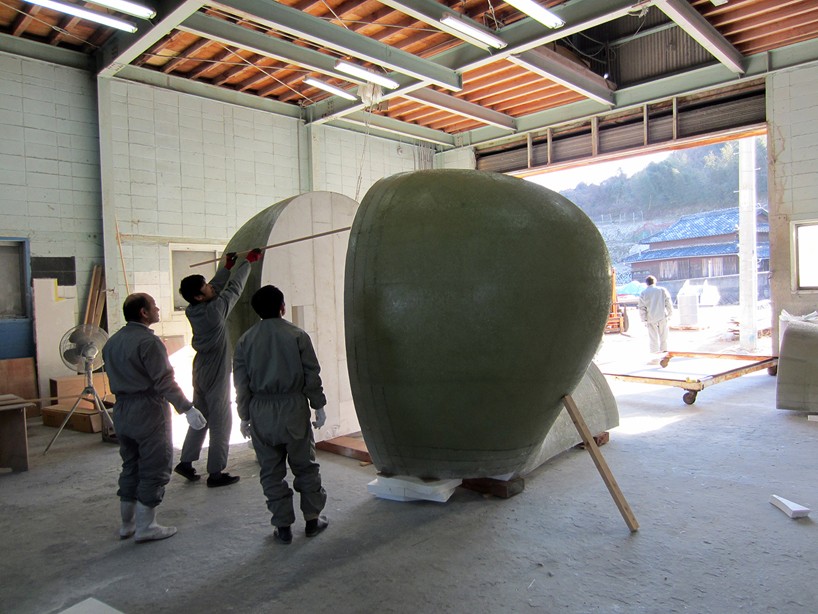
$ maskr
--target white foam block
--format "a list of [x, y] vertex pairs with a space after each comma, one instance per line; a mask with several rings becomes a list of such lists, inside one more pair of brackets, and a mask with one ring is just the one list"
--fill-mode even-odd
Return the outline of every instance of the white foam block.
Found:
[[818, 421], [818, 414], [809, 414], [807, 417], [808, 421]]
[[801, 505], [788, 500], [776, 495], [771, 495], [770, 502], [772, 504], [788, 515], [791, 518], [797, 518], [809, 516], [810, 509]]
[[456, 488], [463, 481], [459, 479], [433, 480], [425, 480], [411, 476], [393, 476], [389, 477], [379, 476], [367, 485], [367, 490], [378, 497], [397, 501], [427, 500], [439, 502], [446, 502], [450, 497]]

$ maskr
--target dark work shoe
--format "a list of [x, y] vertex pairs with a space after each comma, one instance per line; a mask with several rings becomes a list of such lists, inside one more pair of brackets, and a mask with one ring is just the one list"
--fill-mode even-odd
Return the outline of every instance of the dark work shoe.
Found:
[[282, 527], [275, 527], [273, 533], [275, 540], [281, 543], [286, 544], [290, 544], [292, 541], [292, 531], [290, 526], [286, 526]]
[[320, 516], [319, 518], [306, 521], [305, 534], [308, 537], [312, 537], [317, 535], [328, 527], [328, 521], [325, 516]]
[[240, 480], [240, 476], [233, 476], [225, 472], [215, 474], [210, 474], [207, 480], [207, 487], [219, 487], [234, 484]]
[[196, 481], [200, 480], [201, 476], [197, 473], [194, 467], [189, 463], [180, 462], [174, 469], [174, 472], [184, 477], [190, 481]]

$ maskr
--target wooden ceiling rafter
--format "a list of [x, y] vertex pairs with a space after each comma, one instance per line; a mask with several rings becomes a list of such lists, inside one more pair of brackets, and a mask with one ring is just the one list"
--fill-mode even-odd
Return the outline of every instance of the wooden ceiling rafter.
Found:
[[[407, 64], [385, 61], [384, 72], [399, 75], [400, 87], [394, 92], [384, 91], [384, 104], [376, 108], [375, 115], [446, 133], [430, 140], [446, 145], [446, 135], [458, 135], [458, 131], [489, 127], [461, 142], [495, 138], [511, 124], [496, 120], [499, 115], [517, 119], [589, 99], [551, 78], [547, 68], [537, 72], [508, 60], [504, 52], [490, 52], [484, 58], [478, 49], [435, 26], [434, 3], [417, 12], [375, 0], [270, 0], [312, 17], [307, 23], [276, 9], [260, 17], [265, 5], [246, 0], [214, 0], [214, 4], [195, 7], [178, 21], [158, 19], [151, 24], [140, 21], [138, 36], [116, 35], [127, 46], [147, 32], [146, 47], [121, 61], [119, 66], [135, 66], [178, 78], [171, 87], [203, 94], [200, 86], [185, 86], [184, 79], [262, 97], [307, 109], [314, 103], [320, 103], [302, 116], [319, 123], [342, 121], [346, 113], [359, 113], [362, 103], [345, 101], [302, 82], [308, 74], [356, 94], [356, 81], [334, 72], [334, 60], [342, 57], [376, 68], [381, 47], [386, 58], [390, 49], [423, 61], [416, 65], [449, 71], [455, 80], [421, 81], [417, 75], [434, 75]], [[764, 52], [774, 53], [783, 47], [815, 39], [818, 50], [818, 0], [731, 0], [718, 7], [709, 0], [685, 0], [703, 20], [692, 19], [694, 30], [705, 31], [710, 24], [743, 58]], [[565, 33], [556, 32], [556, 41], [544, 28], [541, 36], [532, 20], [502, 0], [401, 0], [404, 4], [438, 2], [442, 12], [456, 11], [491, 29], [499, 29], [513, 46], [548, 39], [547, 48], [554, 50], [567, 43], [558, 37], [581, 36], [584, 30], [570, 27], [572, 20], [595, 30], [587, 35], [624, 39], [626, 8], [633, 5], [621, 0], [538, 0], [544, 7], [555, 8], [570, 21]], [[18, 0], [5, 0], [0, 6], [0, 32], [45, 44], [91, 55], [113, 36], [114, 30]], [[618, 85], [623, 89], [668, 76], [673, 78], [704, 69], [700, 63], [690, 66], [651, 57], [655, 65]], [[243, 40], [236, 29], [223, 29], [224, 37], [198, 33], [194, 16], [224, 20], [263, 35]], [[292, 44], [332, 58], [301, 66], [296, 58], [313, 59], [313, 54], [287, 54]], [[641, 33], [647, 50], [663, 29]], [[309, 30], [313, 18], [323, 21], [330, 29]], [[407, 128], [409, 138], [422, 137], [425, 131]], [[105, 72], [108, 77], [121, 70], [112, 62]], [[181, 0], [171, 0], [170, 7], [186, 11]], [[263, 37], [279, 39], [265, 51]], [[117, 57], [120, 48], [114, 44], [105, 51]], [[230, 35], [246, 42], [230, 44]], [[167, 32], [151, 31], [150, 27], [167, 28]], [[369, 39], [358, 48], [355, 39]], [[538, 50], [535, 45], [516, 54]], [[353, 56], [371, 58], [371, 64]], [[730, 84], [719, 81], [718, 89]]]
[[174, 72], [177, 66], [189, 61], [197, 62], [196, 54], [212, 44], [212, 41], [201, 38], [199, 40], [195, 41], [186, 48], [178, 55], [167, 62], [160, 68], [161, 72], [168, 74]]
[[25, 32], [31, 22], [42, 10], [42, 6], [31, 4], [23, 6], [17, 18], [10, 28], [10, 36], [19, 36]]

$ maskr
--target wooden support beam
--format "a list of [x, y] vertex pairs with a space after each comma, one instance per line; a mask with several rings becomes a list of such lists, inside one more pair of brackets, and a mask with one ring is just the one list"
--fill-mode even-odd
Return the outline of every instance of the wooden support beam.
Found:
[[571, 419], [576, 427], [600, 474], [629, 529], [633, 532], [637, 531], [639, 526], [637, 521], [598, 447], [591, 433], [571, 395], [565, 395], [562, 400], [565, 407]]
[[508, 480], [502, 480], [488, 477], [463, 479], [461, 486], [467, 489], [484, 494], [488, 494], [500, 498], [509, 498], [523, 492], [525, 485], [524, 479], [518, 476]]

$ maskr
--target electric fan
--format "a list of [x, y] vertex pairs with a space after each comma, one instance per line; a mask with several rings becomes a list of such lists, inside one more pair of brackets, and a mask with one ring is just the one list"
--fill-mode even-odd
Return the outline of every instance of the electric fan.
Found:
[[54, 436], [43, 453], [46, 454], [72, 416], [82, 400], [91, 401], [107, 423], [113, 434], [113, 420], [94, 387], [93, 380], [93, 371], [103, 365], [102, 349], [108, 338], [107, 333], [98, 326], [90, 324], [83, 324], [75, 327], [65, 333], [60, 341], [59, 348], [61, 357], [65, 365], [76, 373], [84, 373], [85, 381], [85, 386]]

